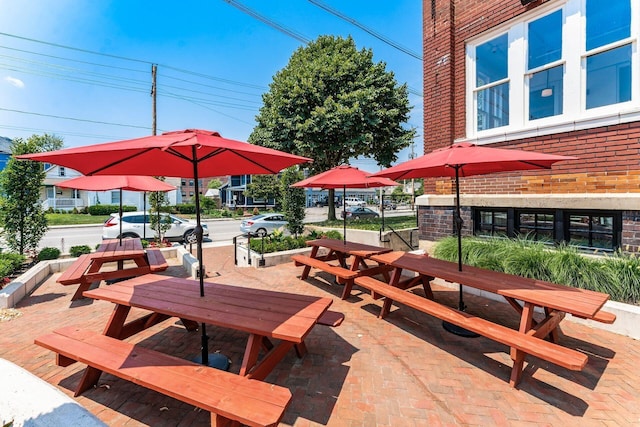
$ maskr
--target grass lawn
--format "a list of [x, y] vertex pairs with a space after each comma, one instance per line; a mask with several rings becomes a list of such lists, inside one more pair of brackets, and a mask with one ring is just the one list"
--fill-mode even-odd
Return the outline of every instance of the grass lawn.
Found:
[[92, 224], [101, 225], [108, 219], [109, 215], [99, 216], [94, 216], [86, 214], [63, 214], [47, 213], [46, 215], [49, 226], [69, 225], [86, 224]]

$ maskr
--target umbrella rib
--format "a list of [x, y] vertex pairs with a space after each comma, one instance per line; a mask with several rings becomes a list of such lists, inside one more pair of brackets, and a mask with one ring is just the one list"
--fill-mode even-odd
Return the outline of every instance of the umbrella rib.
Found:
[[109, 164], [102, 166], [101, 167], [91, 171], [87, 172], [86, 175], [92, 175], [100, 172], [113, 166], [123, 162], [134, 158], [144, 154], [154, 149], [155, 148], [149, 148], [139, 152], [137, 152], [123, 159], [120, 159]]

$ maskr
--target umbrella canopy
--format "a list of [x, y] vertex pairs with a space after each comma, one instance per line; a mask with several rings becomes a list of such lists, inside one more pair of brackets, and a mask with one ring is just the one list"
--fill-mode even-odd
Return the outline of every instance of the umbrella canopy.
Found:
[[[87, 175], [129, 175], [168, 176], [194, 179], [195, 187], [197, 254], [199, 262], [198, 272], [201, 296], [204, 296], [204, 270], [202, 262], [202, 231], [198, 179], [204, 177], [246, 174], [274, 174], [285, 168], [312, 160], [307, 158], [235, 140], [224, 138], [217, 132], [204, 130], [188, 129], [127, 140], [18, 156], [18, 159], [46, 162], [71, 168]], [[202, 362], [206, 365], [208, 360], [206, 331], [203, 323], [202, 328]]]
[[123, 212], [122, 205], [122, 190], [133, 191], [168, 191], [175, 190], [175, 187], [150, 176], [123, 176], [97, 175], [95, 176], [83, 176], [66, 180], [55, 185], [59, 187], [93, 191], [104, 191], [118, 189], [120, 193], [119, 218], [120, 234], [120, 245], [122, 242], [122, 216]]
[[541, 169], [549, 169], [554, 163], [565, 160], [572, 160], [577, 158], [521, 150], [494, 148], [467, 143], [459, 143], [440, 149], [373, 174], [373, 177], [386, 177], [394, 180], [431, 177], [466, 177], [476, 175], [522, 170]]
[[[456, 225], [458, 241], [458, 269], [462, 272], [462, 254], [461, 231], [463, 223], [460, 212], [459, 177], [463, 177], [501, 172], [538, 169], [550, 169], [553, 164], [560, 161], [577, 159], [572, 157], [533, 152], [513, 149], [494, 148], [467, 143], [459, 143], [443, 148], [435, 150], [427, 154], [373, 174], [374, 177], [385, 177], [393, 179], [403, 179], [433, 177], [455, 177], [456, 199], [456, 207], [454, 220]], [[462, 297], [462, 285], [460, 285], [459, 300], [459, 309], [464, 311], [464, 303]]]
[[346, 194], [346, 188], [372, 188], [386, 186], [396, 186], [400, 184], [388, 178], [374, 176], [370, 173], [348, 165], [340, 165], [329, 170], [310, 177], [291, 185], [291, 187], [308, 188], [318, 187], [325, 189], [330, 189], [343, 188], [343, 239], [346, 243], [346, 203], [344, 203]]
[[19, 159], [27, 159], [51, 163], [75, 169], [85, 175], [132, 175], [165, 176], [188, 178], [198, 178], [227, 175], [250, 174], [274, 174], [289, 166], [310, 161], [310, 159], [263, 147], [221, 137], [219, 132], [187, 129], [134, 139], [18, 156]]

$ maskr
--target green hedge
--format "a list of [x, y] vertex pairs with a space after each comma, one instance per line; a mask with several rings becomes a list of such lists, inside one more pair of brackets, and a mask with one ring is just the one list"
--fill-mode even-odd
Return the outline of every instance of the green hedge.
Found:
[[306, 241], [325, 237], [324, 238], [342, 239], [342, 234], [334, 230], [324, 232], [319, 232], [313, 231], [309, 234], [305, 236], [293, 237], [295, 236], [283, 236], [281, 232], [276, 232], [264, 238], [264, 239], [256, 237], [251, 239], [251, 250], [258, 253], [270, 253], [295, 249], [303, 248], [307, 247]]
[[57, 248], [51, 247], [44, 247], [38, 254], [38, 261], [49, 260], [57, 259], [60, 255], [61, 251]]
[[[88, 207], [88, 211], [90, 215], [109, 215], [112, 213], [119, 213], [119, 205], [107, 205], [99, 204], [101, 205], [96, 205]], [[134, 212], [138, 210], [135, 206], [131, 206], [123, 205], [123, 212]]]
[[[463, 264], [512, 274], [610, 294], [611, 300], [633, 304], [640, 304], [640, 256], [620, 252], [599, 256], [588, 256], [574, 247], [564, 246], [554, 247], [546, 244], [525, 239], [481, 238], [462, 238]], [[434, 257], [457, 262], [457, 238], [451, 237], [438, 242], [434, 251]]]
[[72, 246], [70, 249], [70, 256], [73, 257], [79, 257], [80, 255], [87, 254], [91, 252], [91, 248], [87, 245], [79, 245], [77, 246]]
[[177, 213], [182, 214], [195, 214], [196, 212], [195, 204], [179, 204], [174, 206], [174, 208]]
[[6, 277], [10, 275], [20, 268], [27, 258], [23, 255], [9, 252], [10, 253], [0, 253], [0, 279]]

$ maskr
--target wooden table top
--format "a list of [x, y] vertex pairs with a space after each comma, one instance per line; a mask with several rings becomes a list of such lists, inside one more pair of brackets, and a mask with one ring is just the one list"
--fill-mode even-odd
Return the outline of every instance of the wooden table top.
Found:
[[205, 282], [205, 296], [201, 297], [197, 280], [152, 274], [148, 274], [105, 287], [83, 292], [84, 296], [192, 320], [201, 323], [211, 324], [296, 343], [301, 343], [316, 323], [318, 319], [332, 304], [333, 299]]
[[389, 248], [364, 244], [355, 242], [345, 241], [337, 239], [330, 239], [325, 238], [306, 241], [308, 246], [313, 246], [324, 247], [335, 251], [363, 257], [368, 257], [375, 254], [380, 254], [393, 251]]
[[542, 307], [546, 307], [588, 318], [593, 318], [609, 298], [609, 294], [566, 286], [545, 281], [527, 278], [466, 265], [463, 266], [463, 271], [459, 271], [457, 263], [436, 259], [428, 256], [397, 251], [371, 256], [372, 260], [407, 270], [442, 279], [448, 282], [456, 283], [534, 304]]
[[127, 238], [122, 240], [121, 244], [119, 239], [107, 239], [103, 241], [95, 252], [91, 254], [91, 258], [104, 258], [117, 260], [120, 259], [129, 259], [141, 256], [145, 254], [140, 238]]

